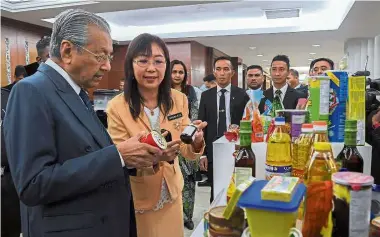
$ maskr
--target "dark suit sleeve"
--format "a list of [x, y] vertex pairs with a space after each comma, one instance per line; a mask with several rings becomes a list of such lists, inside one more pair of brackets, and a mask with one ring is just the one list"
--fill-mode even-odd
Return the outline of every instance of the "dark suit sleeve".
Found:
[[[202, 93], [201, 96], [199, 108], [198, 115], [198, 120], [205, 121], [207, 121], [206, 112], [206, 94], [204, 93]], [[206, 143], [207, 133], [207, 126], [204, 130], [204, 136]], [[207, 156], [207, 146], [206, 144], [203, 155]]]
[[264, 113], [265, 103], [266, 98], [265, 97], [261, 99], [259, 104], [259, 108], [260, 114], [263, 114]]
[[[58, 155], [56, 145], [56, 139], [60, 135], [55, 133], [55, 122], [51, 112], [52, 108], [48, 105], [47, 101], [40, 91], [29, 82], [20, 81], [13, 89], [8, 103], [6, 116], [4, 122], [5, 142], [8, 155], [10, 168], [20, 200], [28, 206], [43, 205], [75, 197], [76, 196], [97, 189], [103, 184], [117, 180], [124, 176], [119, 155], [117, 149], [113, 145], [77, 158], [67, 159], [62, 163], [58, 163]], [[69, 137], [65, 139], [77, 139], [74, 137]]]

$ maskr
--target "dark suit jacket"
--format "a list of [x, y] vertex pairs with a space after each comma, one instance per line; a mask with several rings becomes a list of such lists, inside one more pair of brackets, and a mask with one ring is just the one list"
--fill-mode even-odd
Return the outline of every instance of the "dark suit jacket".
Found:
[[[307, 96], [288, 86], [288, 88], [285, 94], [283, 101], [284, 109], [295, 109], [297, 105], [298, 101], [298, 99], [303, 98], [307, 98]], [[263, 113], [265, 108], [265, 102], [268, 98], [272, 103], [274, 98], [273, 93], [273, 87], [271, 87], [265, 91], [263, 92], [264, 96], [261, 100], [259, 106], [260, 113]]]
[[134, 214], [128, 174], [128, 170], [122, 168], [121, 162], [118, 151], [98, 121], [85, 106], [73, 89], [59, 73], [44, 63], [35, 74], [17, 83], [11, 93], [4, 122], [5, 140], [9, 161], [10, 168], [21, 203], [21, 214], [23, 237], [123, 237], [130, 236], [130, 230], [135, 233]]
[[[213, 162], [212, 144], [217, 138], [217, 118], [218, 114], [217, 101], [217, 87], [213, 88], [203, 92], [201, 98], [200, 102], [198, 119], [205, 121], [208, 123], [207, 127], [205, 128], [204, 135], [206, 144], [206, 148], [204, 153], [207, 157], [209, 162]], [[230, 108], [231, 124], [235, 124], [240, 125], [240, 121], [242, 118], [245, 106], [249, 100], [249, 97], [246, 92], [242, 89], [238, 87], [231, 85]]]
[[308, 86], [304, 85], [301, 84], [299, 88], [295, 89], [296, 91], [301, 93], [302, 95], [303, 93], [304, 98], [307, 98], [308, 97], [309, 89], [308, 91]]

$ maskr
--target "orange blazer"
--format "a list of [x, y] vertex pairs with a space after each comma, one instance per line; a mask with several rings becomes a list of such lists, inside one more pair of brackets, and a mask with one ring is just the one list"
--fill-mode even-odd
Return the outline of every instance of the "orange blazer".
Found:
[[[152, 175], [134, 176], [130, 176], [130, 178], [135, 208], [137, 210], [152, 210], [158, 202], [161, 194], [162, 179], [165, 179], [170, 194], [173, 201], [182, 196], [183, 178], [178, 161], [177, 157], [172, 164], [162, 161], [159, 166], [159, 170], [154, 172], [153, 167], [137, 171], [137, 173], [151, 174]], [[150, 121], [142, 108], [139, 117], [134, 121], [128, 105], [125, 100], [123, 92], [113, 98], [107, 105], [108, 127], [108, 131], [114, 143], [117, 144], [127, 139], [136, 135], [140, 132], [150, 130]], [[180, 135], [185, 127], [190, 123], [187, 97], [182, 93], [172, 88], [171, 95], [173, 102], [173, 107], [166, 118], [160, 111], [160, 125], [161, 129], [165, 129], [171, 132], [172, 138], [174, 140], [180, 139]], [[192, 160], [199, 159], [204, 149], [204, 145], [199, 153], [194, 152], [192, 145], [181, 143], [180, 148], [181, 155], [186, 158]], [[176, 115], [182, 113], [181, 117], [169, 121], [167, 117], [171, 115]]]

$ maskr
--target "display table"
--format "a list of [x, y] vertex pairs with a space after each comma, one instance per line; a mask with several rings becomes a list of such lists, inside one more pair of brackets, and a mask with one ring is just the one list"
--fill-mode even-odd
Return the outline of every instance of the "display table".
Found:
[[[227, 189], [229, 185], [233, 171], [234, 167], [234, 162], [233, 153], [235, 149], [235, 143], [228, 141], [224, 136], [217, 140], [213, 144], [213, 151], [214, 155], [213, 159], [214, 181], [214, 198], [223, 190], [223, 196], [226, 197], [227, 195]], [[265, 165], [267, 145], [266, 143], [252, 143], [252, 149], [255, 155], [256, 159], [256, 179], [265, 179]], [[371, 171], [371, 167], [372, 147], [367, 144], [364, 146], [358, 146], [358, 149], [363, 158], [364, 162], [364, 173], [370, 175]], [[331, 143], [334, 157], [338, 155], [343, 148], [344, 144], [342, 143]], [[191, 237], [203, 237], [203, 222], [202, 220], [193, 233]], [[226, 198], [222, 198], [218, 203], [218, 205], [227, 205], [227, 202]]]

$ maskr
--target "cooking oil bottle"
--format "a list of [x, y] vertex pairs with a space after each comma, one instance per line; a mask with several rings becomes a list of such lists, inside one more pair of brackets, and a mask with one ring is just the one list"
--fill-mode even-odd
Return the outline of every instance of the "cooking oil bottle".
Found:
[[285, 124], [285, 117], [275, 117], [275, 128], [273, 132], [270, 136], [267, 145], [266, 166], [265, 164], [266, 175], [266, 179], [270, 180], [272, 176], [291, 176], [291, 167], [292, 163], [291, 152], [291, 139], [289, 134], [287, 131]]
[[311, 124], [303, 124], [301, 129], [301, 133], [299, 137], [294, 141], [292, 149], [292, 176], [295, 177], [299, 177], [301, 181], [303, 179], [306, 164], [310, 158], [310, 154], [313, 141], [312, 142], [313, 134], [313, 125]]
[[303, 227], [302, 231], [304, 236], [323, 237], [331, 237], [332, 233], [332, 200], [333, 196], [332, 191], [332, 176], [337, 170], [332, 154], [330, 143], [324, 142], [316, 142], [314, 146], [314, 152], [311, 157], [306, 166], [307, 168], [304, 177], [304, 182], [307, 188], [304, 205], [304, 214]]

